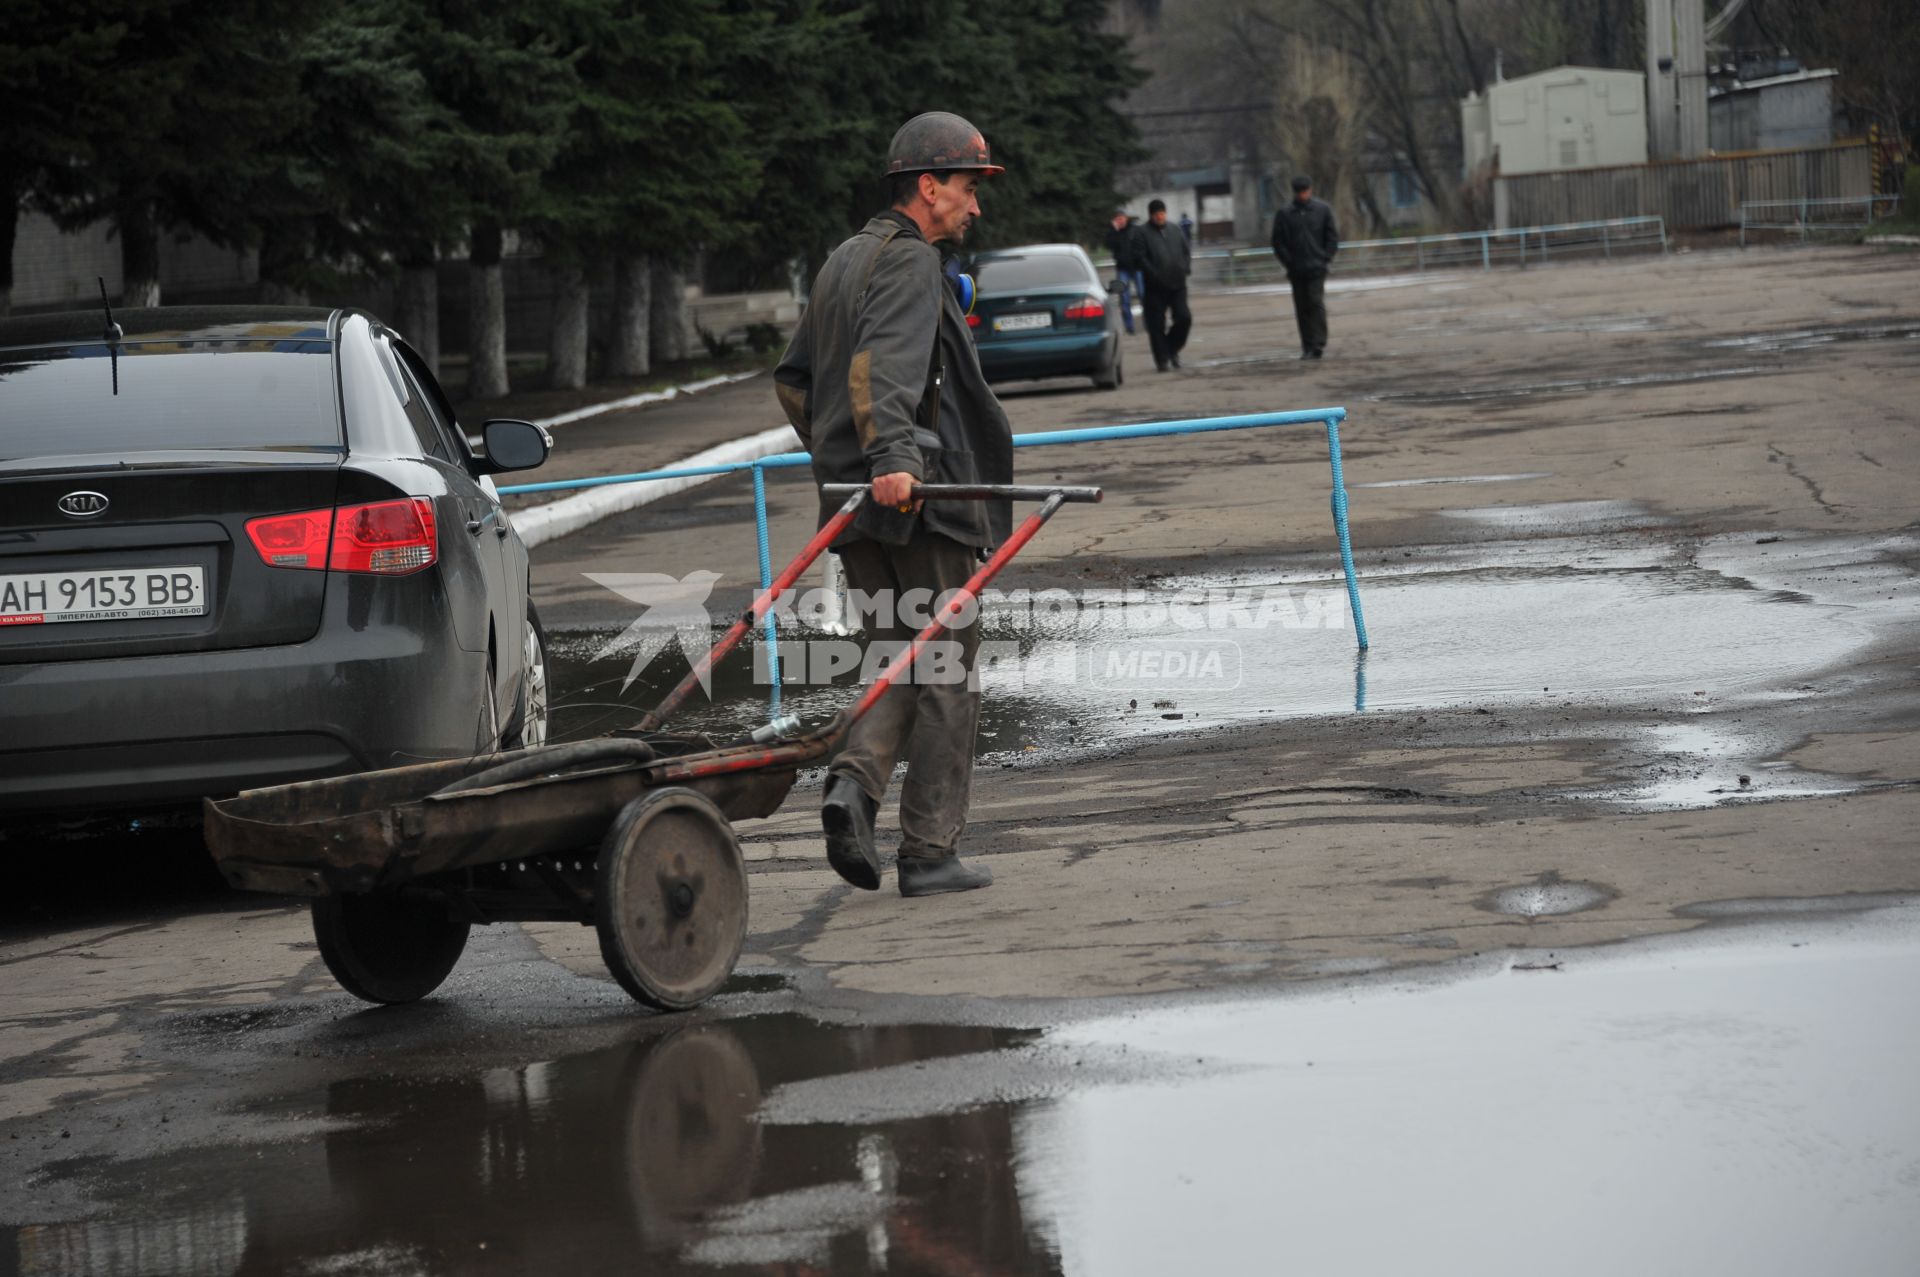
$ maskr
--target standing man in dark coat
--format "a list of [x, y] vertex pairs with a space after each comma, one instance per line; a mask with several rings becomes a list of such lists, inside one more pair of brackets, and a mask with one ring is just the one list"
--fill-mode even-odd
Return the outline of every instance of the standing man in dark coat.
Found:
[[1131, 294], [1137, 289], [1136, 231], [1131, 217], [1122, 210], [1115, 212], [1105, 237], [1107, 246], [1114, 259], [1121, 311], [1126, 332], [1131, 336], [1135, 331]]
[[[980, 552], [1007, 539], [1012, 513], [1007, 502], [913, 502], [914, 483], [1006, 484], [1012, 480], [1011, 426], [981, 372], [966, 319], [942, 272], [938, 242], [960, 243], [981, 211], [974, 195], [983, 178], [1000, 173], [980, 132], [958, 115], [936, 112], [917, 116], [895, 133], [886, 162], [891, 206], [833, 252], [818, 274], [804, 315], [775, 373], [777, 398], [810, 453], [817, 483], [871, 483], [872, 497], [836, 545], [855, 599], [880, 600], [885, 611], [864, 617], [870, 644], [905, 644], [919, 631], [902, 596], [924, 589], [936, 600], [968, 581]], [[831, 764], [821, 813], [830, 864], [847, 882], [868, 890], [881, 885], [872, 823], [898, 760], [908, 763], [900, 804], [899, 892], [906, 897], [985, 887], [991, 874], [962, 864], [954, 850], [966, 824], [980, 696], [973, 673], [979, 626], [971, 620], [948, 631], [944, 671], [925, 662], [889, 690], [855, 726]], [[821, 500], [821, 523], [841, 504]]]
[[1293, 202], [1276, 213], [1272, 233], [1272, 250], [1289, 277], [1304, 359], [1321, 359], [1329, 336], [1324, 298], [1325, 280], [1340, 243], [1331, 206], [1313, 196], [1310, 178], [1303, 175], [1292, 178]]
[[[1191, 249], [1183, 232], [1168, 220], [1165, 203], [1157, 199], [1150, 201], [1148, 225], [1138, 229], [1137, 257], [1144, 280], [1143, 306], [1150, 344], [1157, 371], [1180, 367], [1179, 355], [1186, 343], [1193, 322], [1187, 300], [1187, 280], [1191, 270]], [[1170, 313], [1172, 326], [1166, 325]]]

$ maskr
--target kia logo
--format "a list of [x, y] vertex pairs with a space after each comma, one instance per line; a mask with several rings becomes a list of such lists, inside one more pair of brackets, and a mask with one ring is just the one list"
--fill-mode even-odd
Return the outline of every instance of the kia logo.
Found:
[[110, 504], [108, 498], [102, 494], [90, 491], [78, 491], [64, 495], [58, 500], [57, 507], [61, 513], [74, 518], [89, 518], [97, 516], [105, 512]]

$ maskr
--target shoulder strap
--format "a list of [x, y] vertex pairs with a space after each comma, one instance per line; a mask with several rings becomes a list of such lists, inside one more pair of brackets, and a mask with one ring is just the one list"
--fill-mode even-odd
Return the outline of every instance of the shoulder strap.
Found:
[[864, 303], [865, 297], [869, 289], [878, 258], [888, 244], [904, 230], [901, 226], [893, 225], [881, 236], [878, 245], [871, 256], [855, 300], [856, 309]]

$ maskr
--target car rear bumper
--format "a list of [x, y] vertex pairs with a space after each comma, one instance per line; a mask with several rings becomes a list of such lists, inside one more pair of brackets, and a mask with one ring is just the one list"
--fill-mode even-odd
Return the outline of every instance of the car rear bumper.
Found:
[[1119, 338], [1117, 332], [1106, 331], [1023, 337], [1015, 340], [980, 342], [976, 348], [981, 367], [989, 381], [994, 381], [1064, 376], [1090, 375], [1105, 368], [1113, 358]]
[[480, 733], [487, 656], [460, 648], [440, 592], [418, 580], [356, 581], [351, 589], [329, 590], [326, 620], [315, 639], [291, 645], [1, 667], [0, 816], [160, 807], [249, 788], [473, 753]]

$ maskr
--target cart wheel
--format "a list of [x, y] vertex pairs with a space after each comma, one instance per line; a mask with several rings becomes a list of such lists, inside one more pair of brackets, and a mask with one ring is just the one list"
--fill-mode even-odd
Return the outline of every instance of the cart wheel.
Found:
[[747, 930], [747, 882], [740, 849], [725, 816], [707, 797], [687, 788], [669, 787], [648, 792], [625, 806], [610, 828], [600, 849], [594, 907], [602, 957], [614, 977], [635, 999], [660, 1010], [683, 1010], [697, 1005], [719, 989], [734, 970]]
[[327, 895], [312, 900], [311, 910], [314, 932], [323, 960], [340, 985], [356, 997], [374, 1003], [391, 1004], [415, 1001], [434, 991], [448, 976], [464, 949], [470, 929], [468, 922], [448, 919], [444, 904], [406, 899], [388, 892]]

